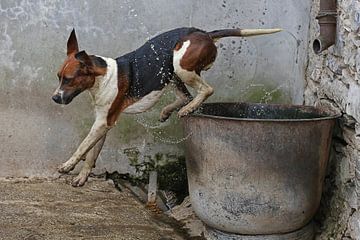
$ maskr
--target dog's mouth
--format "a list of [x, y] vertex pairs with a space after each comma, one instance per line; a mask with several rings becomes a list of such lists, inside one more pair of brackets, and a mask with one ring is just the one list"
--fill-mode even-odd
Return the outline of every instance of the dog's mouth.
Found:
[[74, 98], [82, 92], [81, 90], [77, 90], [72, 93], [68, 94], [67, 94], [63, 92], [54, 94], [52, 97], [53, 101], [57, 103], [57, 104], [61, 104], [66, 105], [70, 103]]
[[55, 103], [60, 104], [66, 105], [70, 103], [72, 100], [72, 98], [63, 98], [61, 95], [57, 94], [55, 95], [53, 95], [52, 98]]

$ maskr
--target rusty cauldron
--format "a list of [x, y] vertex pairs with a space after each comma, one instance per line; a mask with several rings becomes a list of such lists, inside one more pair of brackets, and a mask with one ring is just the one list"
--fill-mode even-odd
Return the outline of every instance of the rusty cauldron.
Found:
[[[197, 112], [182, 119], [185, 136], [189, 135], [185, 143], [186, 159], [190, 197], [193, 208], [198, 217], [211, 229], [231, 234], [258, 235], [264, 235], [281, 234], [275, 238], [238, 238], [242, 239], [311, 239], [312, 237], [301, 238], [301, 235], [310, 235], [306, 233], [299, 233], [299, 238], [294, 237], [293, 232], [303, 228], [310, 222], [319, 206], [324, 178], [328, 159], [333, 127], [338, 116], [332, 115], [321, 109], [308, 106], [277, 105], [238, 103], [209, 103], [203, 105]], [[232, 238], [219, 237], [213, 239], [238, 239], [231, 235]], [[280, 238], [282, 234], [292, 233], [288, 237]]]

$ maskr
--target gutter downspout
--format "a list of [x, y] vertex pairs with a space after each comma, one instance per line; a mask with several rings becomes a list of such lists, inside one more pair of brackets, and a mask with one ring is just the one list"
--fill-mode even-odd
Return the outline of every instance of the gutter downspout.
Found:
[[319, 54], [335, 43], [336, 36], [337, 14], [337, 0], [320, 0], [320, 10], [318, 16], [316, 17], [320, 26], [320, 35], [314, 40], [313, 45], [313, 49], [316, 54]]

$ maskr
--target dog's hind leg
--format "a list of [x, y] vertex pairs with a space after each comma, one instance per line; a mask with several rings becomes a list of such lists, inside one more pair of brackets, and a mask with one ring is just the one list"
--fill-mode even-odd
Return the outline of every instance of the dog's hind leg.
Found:
[[79, 174], [74, 178], [72, 182], [72, 186], [77, 187], [83, 186], [87, 180], [92, 170], [95, 166], [95, 163], [97, 159], [102, 148], [106, 138], [106, 133], [96, 144], [86, 155], [86, 158]]
[[196, 90], [197, 94], [195, 98], [192, 101], [182, 108], [180, 110], [177, 115], [180, 117], [187, 115], [192, 112], [197, 108], [199, 107], [201, 103], [207, 99], [208, 97], [212, 95], [214, 91], [212, 87], [203, 80], [197, 73], [193, 72], [184, 71], [179, 74], [180, 75], [182, 80], [188, 85]]
[[176, 75], [175, 84], [175, 90], [176, 100], [172, 103], [163, 108], [160, 114], [160, 121], [163, 122], [167, 120], [171, 115], [173, 111], [177, 110], [181, 107], [182, 107], [193, 99], [191, 95], [182, 81]]
[[193, 100], [185, 106], [178, 112], [178, 116], [181, 117], [186, 115], [192, 112], [214, 92], [213, 88], [200, 77], [201, 71], [209, 69], [215, 60], [217, 54], [217, 50], [213, 40], [209, 36], [207, 33], [195, 32], [185, 37], [182, 41], [177, 44], [174, 50], [173, 63], [175, 73], [182, 81], [182, 82], [196, 90], [197, 94]]

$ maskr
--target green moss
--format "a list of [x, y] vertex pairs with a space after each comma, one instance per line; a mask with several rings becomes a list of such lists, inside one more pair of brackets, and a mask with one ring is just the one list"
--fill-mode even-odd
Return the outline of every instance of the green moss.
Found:
[[160, 99], [158, 103], [157, 103], [155, 107], [159, 109], [160, 110], [165, 106], [174, 101], [175, 100], [175, 96], [174, 92], [169, 89], [167, 89]]
[[123, 144], [128, 143], [132, 140], [134, 140], [139, 138], [143, 138], [146, 133], [146, 129], [140, 124], [135, 120], [136, 116], [132, 115], [130, 115], [122, 114], [119, 118], [117, 122], [117, 126], [112, 129], [113, 132], [114, 130], [116, 137], [117, 135], [120, 142], [118, 143]]
[[152, 156], [148, 155], [144, 156], [145, 161], [140, 163], [139, 159], [140, 151], [136, 148], [129, 148], [124, 150], [124, 154], [128, 156], [130, 163], [130, 165], [134, 167], [136, 171], [136, 175], [128, 175], [128, 179], [131, 183], [135, 185], [144, 184], [148, 184], [149, 174], [152, 171], [158, 171], [158, 182], [159, 190], [171, 191], [175, 193], [178, 200], [181, 201], [188, 195], [188, 189], [186, 169], [185, 159], [184, 156], [178, 156], [174, 154], [169, 154], [157, 153]]
[[[177, 120], [173, 115], [166, 123], [160, 123], [159, 120], [161, 110], [168, 104], [174, 101], [174, 94], [170, 91], [166, 91], [157, 104], [148, 112], [143, 113], [135, 115], [121, 114], [117, 123], [117, 126], [111, 131], [114, 131], [116, 136], [119, 136], [120, 144], [128, 143], [134, 140], [148, 136], [152, 136], [156, 142], [163, 142], [162, 139], [174, 139], [182, 137], [182, 132]], [[154, 128], [153, 126], [159, 126]]]
[[138, 163], [139, 162], [139, 158], [140, 152], [137, 147], [132, 147], [134, 148], [128, 148], [123, 150], [123, 153], [127, 156], [129, 161], [130, 161], [130, 165], [134, 165]]
[[188, 185], [186, 168], [185, 159], [183, 156], [179, 156], [177, 161], [173, 161], [166, 164], [157, 168], [158, 174], [158, 179], [159, 189], [171, 191], [175, 193], [179, 202], [181, 202], [188, 194]]
[[252, 88], [248, 89], [250, 90], [243, 96], [243, 101], [257, 103], [291, 103], [291, 101], [290, 97], [285, 94], [280, 88], [278, 88], [271, 86], [264, 86], [266, 85]]
[[183, 132], [181, 124], [176, 114], [176, 112], [174, 112], [172, 117], [166, 121], [168, 121], [169, 122], [165, 126], [158, 129], [151, 129], [150, 131], [151, 133], [154, 137], [154, 141], [157, 143], [165, 143], [176, 144], [180, 143], [183, 137]]

